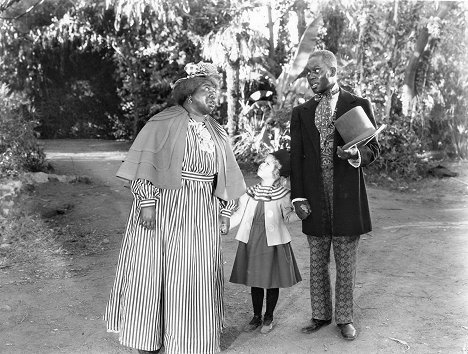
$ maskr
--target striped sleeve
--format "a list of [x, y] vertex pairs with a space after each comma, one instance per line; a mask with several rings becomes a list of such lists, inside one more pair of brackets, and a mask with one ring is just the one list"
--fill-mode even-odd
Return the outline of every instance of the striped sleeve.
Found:
[[220, 210], [221, 217], [222, 216], [231, 217], [232, 213], [233, 213], [237, 206], [237, 201], [235, 200], [225, 201], [220, 199], [221, 212]]
[[140, 207], [155, 206], [156, 201], [159, 197], [160, 192], [158, 188], [154, 187], [150, 181], [142, 179], [137, 179], [132, 181], [131, 186], [131, 190], [134, 196], [139, 202]]

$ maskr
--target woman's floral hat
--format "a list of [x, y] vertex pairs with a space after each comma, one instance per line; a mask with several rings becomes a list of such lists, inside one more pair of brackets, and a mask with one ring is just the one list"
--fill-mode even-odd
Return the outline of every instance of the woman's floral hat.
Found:
[[184, 80], [190, 79], [190, 78], [203, 76], [204, 77], [209, 77], [214, 79], [219, 82], [221, 78], [216, 66], [214, 64], [206, 62], [200, 62], [196, 64], [194, 63], [188, 63], [184, 68], [187, 74], [187, 77], [179, 79], [175, 82], [173, 86], [177, 85], [179, 83]]
[[200, 62], [196, 64], [194, 63], [189, 63], [185, 66], [184, 70], [188, 73], [188, 77], [201, 76], [220, 76], [216, 67], [214, 64], [205, 62]]

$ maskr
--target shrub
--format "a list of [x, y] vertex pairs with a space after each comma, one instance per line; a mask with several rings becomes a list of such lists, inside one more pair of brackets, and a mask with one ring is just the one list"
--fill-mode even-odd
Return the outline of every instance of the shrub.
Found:
[[289, 149], [289, 124], [290, 110], [286, 109], [280, 109], [276, 110], [264, 101], [258, 101], [252, 105], [246, 104], [239, 120], [239, 125], [241, 126], [240, 133], [234, 137], [234, 141], [233, 150], [240, 165], [243, 169], [249, 171], [254, 169], [263, 161], [267, 154], [280, 148]]
[[24, 171], [42, 171], [46, 169], [45, 156], [44, 152], [38, 145], [34, 130], [38, 123], [34, 119], [34, 115], [29, 103], [23, 94], [16, 92], [11, 92], [6, 84], [0, 84], [0, 177], [15, 176]]
[[374, 174], [383, 174], [387, 176], [398, 180], [402, 179], [407, 180], [420, 180], [427, 168], [427, 163], [420, 157], [423, 152], [422, 142], [409, 122], [400, 119], [392, 121], [379, 137], [379, 142], [381, 146], [381, 153], [377, 160], [369, 166], [369, 171]]

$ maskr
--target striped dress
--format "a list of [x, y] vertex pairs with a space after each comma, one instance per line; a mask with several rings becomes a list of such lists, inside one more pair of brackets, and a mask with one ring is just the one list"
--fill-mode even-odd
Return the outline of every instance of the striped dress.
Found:
[[[139, 179], [132, 182], [131, 188], [134, 198], [119, 257], [116, 276], [104, 317], [109, 332], [118, 332], [121, 344], [138, 349], [152, 351], [164, 346], [166, 353], [214, 353], [220, 351], [220, 335], [224, 322], [223, 301], [223, 267], [218, 219], [220, 212], [230, 214], [234, 202], [226, 203], [213, 196], [213, 176], [217, 171], [216, 154], [213, 141], [204, 124], [190, 119], [187, 131], [185, 151], [182, 166], [182, 188], [174, 190], [156, 188], [148, 181]], [[139, 225], [140, 207], [154, 204], [156, 208], [156, 230], [149, 230]]]

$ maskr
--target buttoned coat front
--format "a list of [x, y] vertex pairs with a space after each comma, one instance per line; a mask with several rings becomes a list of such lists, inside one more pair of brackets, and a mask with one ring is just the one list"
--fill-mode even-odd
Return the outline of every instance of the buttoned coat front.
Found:
[[[285, 223], [299, 220], [291, 204], [290, 193], [279, 199], [264, 202], [265, 223], [267, 246], [273, 246], [287, 243], [291, 241], [291, 237]], [[243, 194], [239, 199], [238, 208], [234, 213], [231, 218], [230, 224], [232, 228], [240, 224], [236, 237], [237, 240], [248, 244], [250, 231], [258, 201], [254, 199], [247, 194]]]
[[[291, 135], [291, 198], [306, 198], [310, 204], [312, 212], [302, 223], [303, 232], [308, 235], [322, 236], [322, 202], [321, 198], [322, 186], [320, 135], [315, 123], [315, 113], [318, 102], [312, 99], [294, 108], [292, 113], [290, 129]], [[369, 232], [372, 228], [365, 183], [362, 168], [374, 161], [379, 154], [380, 147], [375, 137], [366, 145], [359, 147], [361, 158], [361, 167], [355, 168], [346, 160], [341, 160], [336, 154], [336, 147], [341, 146], [345, 143], [335, 128], [334, 140], [333, 175], [333, 210], [332, 233], [336, 236], [343, 236], [358, 235]], [[339, 95], [336, 107], [336, 119], [354, 107], [361, 106], [372, 122], [376, 126], [375, 120], [370, 101], [340, 89]]]

